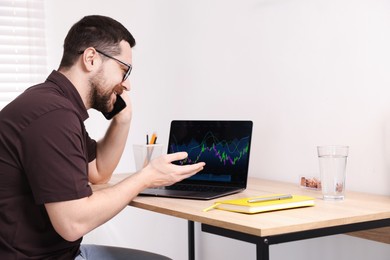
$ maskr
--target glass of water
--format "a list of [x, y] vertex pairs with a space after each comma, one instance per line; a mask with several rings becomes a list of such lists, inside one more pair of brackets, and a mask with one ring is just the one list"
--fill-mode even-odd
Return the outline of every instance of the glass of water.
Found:
[[345, 187], [346, 171], [347, 159], [349, 148], [348, 146], [336, 146], [318, 146], [317, 149], [319, 160], [320, 173], [323, 198], [325, 200], [343, 200], [345, 196]]

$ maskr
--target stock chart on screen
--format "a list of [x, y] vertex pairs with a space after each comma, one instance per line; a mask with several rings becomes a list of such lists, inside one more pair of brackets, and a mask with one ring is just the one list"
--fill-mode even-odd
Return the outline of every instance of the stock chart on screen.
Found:
[[243, 125], [236, 122], [227, 121], [219, 122], [201, 122], [190, 122], [174, 125], [170, 137], [168, 152], [171, 153], [183, 151], [188, 153], [187, 159], [175, 163], [180, 165], [191, 164], [199, 162], [206, 162], [206, 167], [200, 174], [194, 175], [191, 179], [213, 180], [224, 181], [229, 181], [237, 174], [241, 171], [246, 170], [248, 165], [251, 135], [251, 127], [243, 127]]

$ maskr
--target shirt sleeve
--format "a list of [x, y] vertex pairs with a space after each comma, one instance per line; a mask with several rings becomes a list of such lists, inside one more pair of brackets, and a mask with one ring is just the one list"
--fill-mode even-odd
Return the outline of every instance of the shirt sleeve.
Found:
[[88, 163], [89, 159], [96, 155], [96, 151], [89, 153], [88, 149], [94, 146], [94, 141], [90, 139], [84, 128], [84, 124], [73, 111], [64, 109], [58, 109], [42, 116], [26, 128], [21, 139], [23, 148], [22, 163], [36, 203], [39, 204], [77, 199], [92, 195], [92, 191], [88, 182]]
[[95, 158], [96, 160], [96, 154], [97, 144], [95, 140], [90, 138], [87, 132], [86, 131], [87, 139], [86, 141], [88, 153], [88, 162], [92, 162]]

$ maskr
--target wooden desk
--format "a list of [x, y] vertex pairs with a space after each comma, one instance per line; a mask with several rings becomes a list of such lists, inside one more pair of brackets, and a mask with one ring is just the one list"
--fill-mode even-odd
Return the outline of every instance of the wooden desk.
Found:
[[[149, 197], [139, 196], [132, 201], [130, 205], [139, 208], [185, 219], [189, 221], [189, 259], [194, 260], [194, 222], [200, 222], [203, 231], [252, 243], [257, 244], [257, 259], [269, 259], [269, 246], [273, 244], [288, 242], [304, 239], [385, 227], [388, 232], [390, 225], [390, 196], [385, 196], [346, 191], [346, 197], [345, 201], [332, 202], [321, 200], [321, 192], [302, 189], [296, 184], [250, 178], [248, 184], [248, 188], [243, 192], [225, 197], [224, 199], [247, 197], [272, 193], [287, 193], [311, 196], [316, 198], [316, 206], [303, 208], [249, 215], [217, 210], [212, 210], [208, 212], [203, 212], [204, 209], [213, 204], [214, 200], [205, 201]], [[116, 183], [128, 175], [115, 174], [109, 185]], [[389, 241], [390, 233], [383, 232], [384, 241]]]

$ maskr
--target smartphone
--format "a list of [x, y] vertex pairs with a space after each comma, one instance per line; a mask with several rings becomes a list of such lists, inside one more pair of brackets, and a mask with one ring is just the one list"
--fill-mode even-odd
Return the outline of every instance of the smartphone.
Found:
[[114, 107], [112, 111], [110, 112], [102, 112], [102, 113], [107, 120], [109, 120], [111, 119], [126, 107], [126, 103], [125, 102], [120, 95], [117, 94], [116, 98], [116, 102], [114, 103]]

